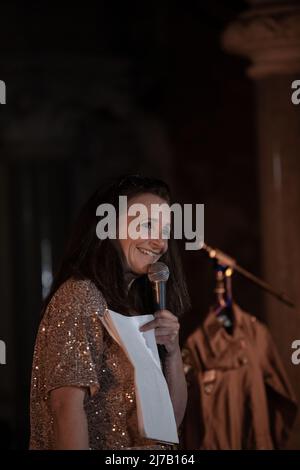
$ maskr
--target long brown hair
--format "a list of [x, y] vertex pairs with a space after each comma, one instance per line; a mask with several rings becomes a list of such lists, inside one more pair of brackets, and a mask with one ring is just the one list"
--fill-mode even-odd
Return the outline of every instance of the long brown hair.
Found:
[[[55, 275], [51, 290], [44, 303], [43, 313], [54, 294], [65, 281], [72, 277], [78, 279], [89, 279], [98, 287], [104, 296], [110, 309], [129, 315], [131, 311], [143, 313], [153, 313], [153, 308], [151, 287], [146, 274], [141, 276], [133, 282], [129, 292], [124, 276], [124, 260], [122, 252], [117, 243], [109, 238], [102, 240], [97, 237], [96, 230], [97, 221], [96, 210], [100, 204], [109, 203], [114, 206], [118, 217], [119, 195], [125, 195], [128, 199], [145, 192], [157, 195], [171, 205], [170, 191], [167, 184], [160, 180], [138, 175], [127, 175], [127, 176], [119, 178], [108, 185], [99, 187], [84, 205], [73, 228], [69, 242], [58, 271]], [[168, 251], [159, 259], [169, 267], [170, 275], [167, 285], [167, 307], [174, 315], [179, 316], [190, 307], [189, 297], [175, 240], [172, 238], [172, 229], [168, 245]]]

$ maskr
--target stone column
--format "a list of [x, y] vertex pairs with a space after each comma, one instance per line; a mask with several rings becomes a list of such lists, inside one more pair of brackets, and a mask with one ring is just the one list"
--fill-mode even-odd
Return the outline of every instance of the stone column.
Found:
[[[226, 51], [244, 56], [251, 60], [246, 74], [255, 81], [257, 105], [257, 124], [258, 164], [260, 187], [261, 215], [261, 234], [264, 277], [275, 287], [287, 293], [295, 302], [296, 308], [292, 310], [266, 294], [265, 299], [265, 318], [283, 360], [284, 364], [300, 403], [300, 365], [292, 365], [291, 358], [293, 340], [300, 339], [300, 105], [294, 105], [291, 100], [292, 90], [292, 81], [300, 79], [300, 6], [298, 2], [270, 1], [251, 1], [250, 8], [235, 21], [228, 26], [222, 37], [223, 46]], [[300, 449], [300, 421], [299, 416], [287, 448]]]

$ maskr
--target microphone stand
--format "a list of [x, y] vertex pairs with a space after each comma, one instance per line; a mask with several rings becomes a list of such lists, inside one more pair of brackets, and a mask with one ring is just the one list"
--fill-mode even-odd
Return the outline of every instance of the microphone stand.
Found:
[[242, 267], [237, 263], [235, 259], [224, 253], [220, 249], [213, 248], [204, 243], [202, 247], [208, 254], [210, 258], [215, 259], [219, 264], [229, 268], [236, 271], [264, 290], [264, 291], [268, 292], [283, 303], [292, 308], [295, 308], [295, 305], [284, 292], [280, 292], [276, 290], [271, 286], [267, 283], [251, 273]]

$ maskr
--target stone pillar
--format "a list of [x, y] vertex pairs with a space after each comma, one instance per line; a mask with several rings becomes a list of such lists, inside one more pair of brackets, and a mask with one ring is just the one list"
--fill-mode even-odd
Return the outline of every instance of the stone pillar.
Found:
[[[255, 81], [257, 105], [257, 127], [258, 165], [260, 185], [261, 217], [261, 234], [264, 277], [275, 287], [287, 293], [295, 302], [296, 308], [292, 310], [266, 294], [265, 299], [265, 318], [283, 360], [284, 364], [300, 403], [300, 365], [293, 365], [291, 361], [291, 345], [294, 339], [300, 339], [300, 105], [294, 105], [291, 100], [292, 90], [291, 85], [294, 80], [300, 79], [300, 6], [298, 2], [270, 1], [251, 1], [250, 8], [235, 21], [228, 26], [222, 37], [223, 46], [226, 51], [247, 57], [251, 61], [246, 74]], [[300, 449], [300, 423], [299, 414], [295, 427], [287, 448]]]

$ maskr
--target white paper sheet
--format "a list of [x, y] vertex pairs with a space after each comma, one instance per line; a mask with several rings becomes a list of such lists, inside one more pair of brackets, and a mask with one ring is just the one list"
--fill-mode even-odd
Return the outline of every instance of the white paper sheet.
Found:
[[164, 376], [161, 367], [154, 331], [140, 332], [139, 327], [155, 318], [153, 315], [147, 315], [127, 317], [111, 310], [102, 317], [102, 320], [109, 333], [122, 348], [127, 355], [135, 370], [135, 383], [137, 403], [137, 413], [140, 433], [145, 437], [163, 442], [174, 443], [179, 443], [173, 407], [171, 401], [167, 384]]

